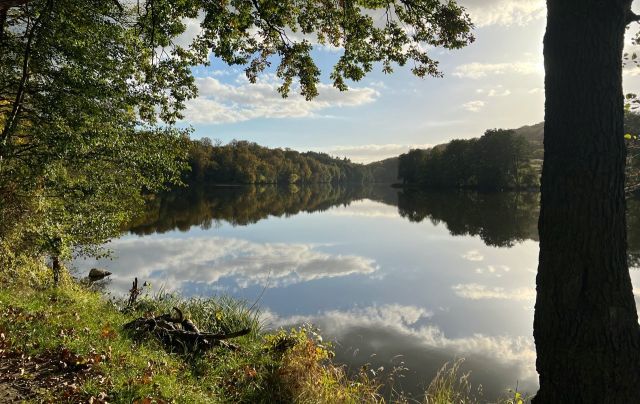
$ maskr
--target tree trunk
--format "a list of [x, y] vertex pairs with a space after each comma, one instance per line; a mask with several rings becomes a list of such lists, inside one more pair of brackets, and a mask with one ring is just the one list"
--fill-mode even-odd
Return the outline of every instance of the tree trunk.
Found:
[[631, 0], [547, 0], [548, 16], [544, 47], [546, 82], [545, 133], [539, 228], [540, 248], [534, 327], [540, 388], [534, 403], [640, 403], [640, 332], [627, 261], [624, 182], [625, 152], [623, 126], [622, 57], [625, 27]]
[[54, 285], [58, 287], [59, 281], [59, 279], [61, 271], [61, 267], [59, 259], [57, 255], [52, 257], [52, 265], [53, 277]]
[[1, 47], [4, 41], [4, 37], [5, 25], [7, 18], [7, 9], [1, 8], [0, 9], [0, 47]]

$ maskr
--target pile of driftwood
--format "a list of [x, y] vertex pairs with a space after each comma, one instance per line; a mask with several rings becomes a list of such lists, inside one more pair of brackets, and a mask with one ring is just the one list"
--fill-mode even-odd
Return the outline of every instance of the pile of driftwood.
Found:
[[224, 341], [250, 333], [250, 329], [245, 329], [228, 334], [201, 332], [191, 320], [184, 317], [182, 311], [174, 306], [175, 315], [171, 314], [165, 314], [154, 317], [142, 317], [132, 321], [124, 325], [124, 329], [134, 333], [138, 338], [142, 338], [152, 336], [158, 339], [163, 345], [167, 349], [173, 352], [192, 353], [202, 353], [214, 347], [223, 345], [233, 349], [233, 345]]

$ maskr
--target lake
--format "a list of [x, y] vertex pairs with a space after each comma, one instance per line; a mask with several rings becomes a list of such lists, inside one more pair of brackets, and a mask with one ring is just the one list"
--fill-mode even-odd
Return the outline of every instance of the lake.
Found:
[[[538, 249], [537, 237], [538, 193], [415, 192], [383, 186], [355, 187], [271, 187], [217, 188], [199, 192], [184, 192], [155, 199], [144, 217], [132, 226], [129, 234], [109, 244], [117, 259], [77, 261], [76, 266], [83, 273], [93, 266], [108, 267], [113, 273], [110, 287], [113, 293], [126, 294], [134, 277], [151, 283], [153, 290], [177, 291], [186, 296], [232, 295], [252, 303], [258, 299], [267, 328], [275, 328], [310, 322], [320, 328], [325, 339], [335, 340], [336, 360], [355, 371], [366, 363], [375, 371], [389, 372], [396, 366], [406, 367], [403, 378], [396, 378], [394, 388], [419, 397], [443, 363], [464, 357], [463, 370], [471, 372], [471, 382], [482, 385], [485, 399], [493, 399], [510, 387], [534, 393], [537, 387], [532, 329]], [[640, 235], [629, 233], [630, 257], [637, 267], [640, 255]], [[640, 223], [640, 202], [629, 201], [629, 228]], [[631, 270], [634, 283], [640, 280], [637, 270]]]

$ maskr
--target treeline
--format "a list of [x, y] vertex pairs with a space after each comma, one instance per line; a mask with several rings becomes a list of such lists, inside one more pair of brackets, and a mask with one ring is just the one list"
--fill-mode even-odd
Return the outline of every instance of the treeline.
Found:
[[355, 183], [360, 184], [375, 181], [368, 166], [351, 162], [350, 160], [337, 158], [324, 153], [308, 152], [303, 153], [289, 149], [271, 148], [264, 147], [252, 142], [234, 140], [227, 145], [213, 144], [209, 138], [191, 141], [188, 159], [191, 169], [184, 180], [188, 184], [316, 184], [324, 183], [339, 184]]
[[539, 163], [532, 159], [533, 148], [528, 141], [513, 130], [494, 129], [486, 131], [482, 137], [466, 140], [454, 140], [444, 145], [440, 145], [427, 150], [417, 149], [401, 155], [398, 164], [398, 178], [406, 185], [415, 185], [432, 188], [480, 189], [485, 190], [522, 189], [538, 186]]

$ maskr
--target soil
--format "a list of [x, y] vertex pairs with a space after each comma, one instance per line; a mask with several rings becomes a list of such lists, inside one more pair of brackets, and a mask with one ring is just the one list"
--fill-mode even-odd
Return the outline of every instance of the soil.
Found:
[[76, 356], [63, 349], [56, 352], [45, 352], [35, 357], [27, 356], [15, 351], [0, 350], [0, 400], [0, 404], [27, 401], [40, 402], [97, 403], [105, 403], [105, 399], [87, 396], [79, 387], [84, 379], [91, 377], [101, 377], [93, 373], [89, 366], [77, 364]]

